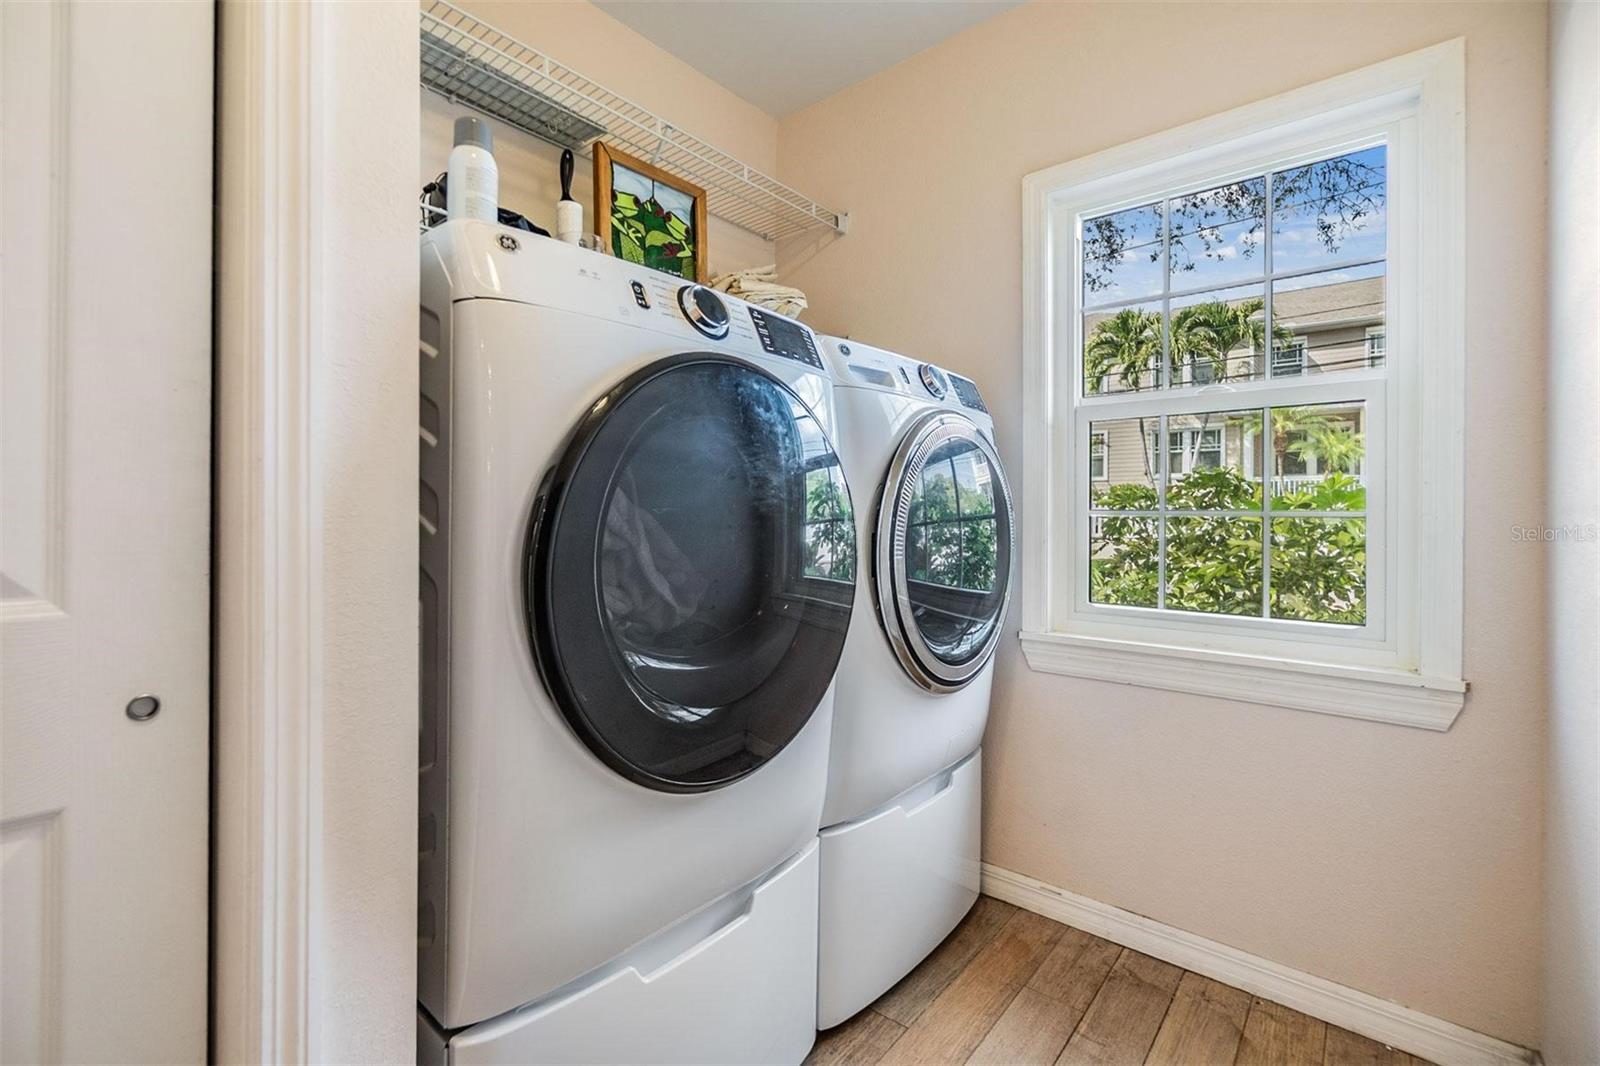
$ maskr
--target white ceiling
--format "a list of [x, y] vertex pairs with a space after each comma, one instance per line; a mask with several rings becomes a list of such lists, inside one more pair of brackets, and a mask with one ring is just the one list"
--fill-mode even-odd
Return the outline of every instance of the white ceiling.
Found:
[[787, 115], [868, 77], [983, 20], [1018, 5], [1020, 0], [697, 0], [594, 0], [598, 7], [743, 98], [775, 116]]

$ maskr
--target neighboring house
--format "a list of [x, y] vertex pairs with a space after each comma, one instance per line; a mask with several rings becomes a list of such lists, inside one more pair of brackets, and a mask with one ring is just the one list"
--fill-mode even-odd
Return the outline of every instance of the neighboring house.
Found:
[[[1272, 355], [1272, 374], [1282, 376], [1353, 369], [1380, 364], [1386, 355], [1384, 324], [1384, 278], [1380, 276], [1286, 290], [1281, 287], [1274, 293], [1273, 312], [1279, 335], [1290, 334], [1293, 343], [1276, 342]], [[1291, 447], [1308, 436], [1292, 416], [1279, 425], [1281, 454], [1270, 448], [1264, 464], [1259, 442], [1260, 416], [1254, 411], [1188, 418], [1169, 424], [1168, 461], [1174, 476], [1201, 467], [1231, 466], [1250, 477], [1259, 477], [1265, 465], [1274, 481], [1274, 491], [1286, 491], [1329, 472], [1316, 455], [1298, 455]], [[1100, 421], [1092, 427], [1089, 462], [1094, 489], [1124, 483], [1154, 484], [1150, 478], [1159, 430], [1155, 418]], [[1246, 345], [1229, 354], [1225, 379], [1257, 378], [1265, 373], [1265, 354]], [[1323, 407], [1314, 412], [1324, 425], [1360, 433], [1364, 429], [1361, 407]], [[1217, 380], [1210, 364], [1180, 369], [1180, 383], [1204, 384]], [[1085, 315], [1086, 336], [1110, 313]]]
[[1274, 293], [1274, 315], [1280, 327], [1295, 336], [1296, 345], [1274, 354], [1273, 373], [1279, 374], [1359, 368], [1380, 363], [1385, 352], [1384, 319], [1384, 277], [1380, 276]]

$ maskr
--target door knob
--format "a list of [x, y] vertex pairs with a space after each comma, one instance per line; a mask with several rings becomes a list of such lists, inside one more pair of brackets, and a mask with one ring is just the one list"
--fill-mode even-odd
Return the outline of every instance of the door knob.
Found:
[[135, 721], [146, 721], [154, 717], [160, 710], [160, 701], [157, 696], [150, 694], [142, 694], [130, 700], [126, 706], [126, 713], [129, 718]]

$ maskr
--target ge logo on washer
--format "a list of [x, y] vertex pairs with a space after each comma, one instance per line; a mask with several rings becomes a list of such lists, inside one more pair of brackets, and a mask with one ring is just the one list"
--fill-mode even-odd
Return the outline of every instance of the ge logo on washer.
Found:
[[500, 247], [509, 252], [517, 252], [520, 248], [520, 243], [514, 236], [503, 234], [497, 238]]

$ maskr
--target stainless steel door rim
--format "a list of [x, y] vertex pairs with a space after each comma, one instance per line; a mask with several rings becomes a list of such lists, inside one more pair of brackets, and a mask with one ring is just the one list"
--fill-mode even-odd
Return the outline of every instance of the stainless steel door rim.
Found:
[[[1001, 624], [1011, 593], [1009, 566], [1013, 546], [1011, 498], [997, 452], [979, 428], [965, 415], [951, 411], [933, 411], [919, 419], [904, 437], [891, 462], [883, 487], [874, 542], [874, 577], [880, 621], [898, 660], [915, 683], [932, 692], [955, 692], [969, 683], [990, 660], [1001, 635]], [[1005, 570], [996, 569], [995, 580], [1005, 583], [994, 624], [976, 653], [957, 665], [945, 661], [930, 647], [915, 621], [907, 573], [907, 539], [913, 499], [910, 489], [917, 484], [929, 456], [944, 443], [957, 439], [971, 442], [993, 471], [997, 517], [1003, 509], [1006, 538]]]

